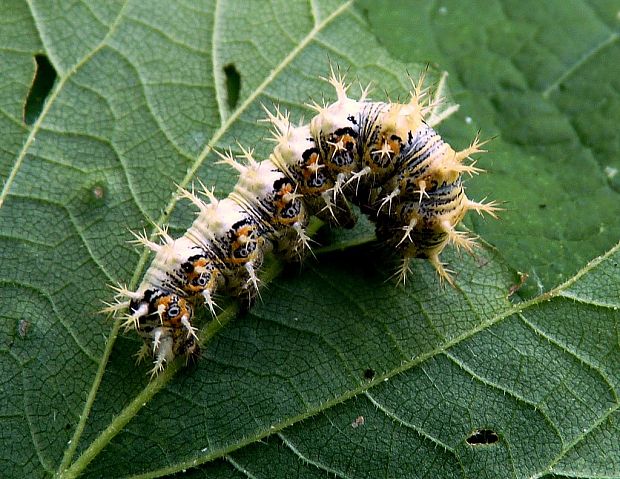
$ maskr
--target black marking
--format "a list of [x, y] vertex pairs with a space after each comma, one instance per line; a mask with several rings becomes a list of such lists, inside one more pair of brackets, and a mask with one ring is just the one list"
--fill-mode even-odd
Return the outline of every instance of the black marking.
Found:
[[273, 185], [273, 189], [277, 192], [283, 189], [284, 186], [292, 186], [290, 187], [294, 189], [294, 185], [292, 181], [288, 178], [284, 177], [276, 180]]
[[317, 147], [313, 147], [306, 150], [302, 153], [302, 159], [303, 159], [306, 164], [314, 154], [319, 155], [319, 150]]
[[358, 137], [358, 134], [353, 128], [349, 127], [344, 127], [338, 129], [334, 131], [333, 135], [338, 136], [350, 135], [351, 137], [356, 138]]

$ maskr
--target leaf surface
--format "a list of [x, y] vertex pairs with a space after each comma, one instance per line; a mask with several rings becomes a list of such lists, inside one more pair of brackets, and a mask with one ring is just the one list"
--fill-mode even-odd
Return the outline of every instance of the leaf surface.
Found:
[[[615, 175], [619, 133], [608, 125], [618, 114], [618, 93], [600, 62], [610, 66], [618, 50], [612, 3], [570, 2], [561, 15], [502, 2], [479, 14], [457, 10], [460, 2], [352, 6], [340, 1], [288, 2], [24, 2], [4, 0], [0, 58], [9, 67], [0, 79], [0, 172], [3, 182], [0, 205], [0, 295], [3, 308], [0, 326], [0, 456], [5, 477], [161, 477], [185, 470], [198, 477], [417, 477], [612, 477], [620, 474], [620, 435], [617, 429], [618, 388], [619, 246], [587, 264], [618, 241]], [[430, 62], [447, 71], [462, 112], [439, 129], [455, 147], [464, 147], [479, 129], [500, 136], [479, 163], [491, 171], [467, 183], [472, 196], [511, 200], [502, 222], [469, 220], [468, 225], [498, 248], [485, 244], [474, 258], [446, 251], [445, 258], [458, 272], [458, 289], [442, 288], [428, 263], [415, 263], [412, 280], [404, 288], [385, 281], [394, 264], [371, 240], [371, 227], [363, 222], [355, 231], [318, 234], [327, 247], [301, 269], [270, 262], [265, 269], [263, 301], [242, 315], [231, 303], [215, 322], [202, 321], [205, 350], [197, 364], [186, 368], [178, 361], [152, 383], [133, 361], [140, 341], [97, 313], [115, 281], [137, 284], [150, 258], [127, 243], [130, 231], [168, 223], [178, 235], [192, 222], [193, 209], [175, 199], [176, 188], [200, 180], [224, 196], [236, 182], [236, 174], [217, 162], [213, 149], [236, 148], [236, 140], [264, 156], [272, 149], [267, 127], [257, 122], [274, 102], [291, 111], [294, 119], [313, 116], [306, 102], [333, 97], [324, 81], [330, 61], [348, 69], [349, 78], [376, 84], [373, 98], [403, 97], [409, 88], [407, 72], [416, 78], [420, 63]], [[34, 122], [26, 122], [24, 110], [35, 73], [35, 55], [47, 57], [59, 76]], [[516, 269], [531, 273], [527, 302], [508, 300], [517, 282]], [[556, 40], [557, 32], [578, 29], [567, 44]], [[610, 88], [594, 88], [594, 76], [609, 80]], [[580, 228], [571, 228], [569, 209], [579, 215]], [[588, 14], [578, 23], [576, 11], [586, 4]], [[475, 48], [484, 32], [490, 36], [485, 48]], [[589, 99], [607, 109], [586, 108]]]
[[592, 258], [610, 249], [620, 238], [620, 155], [620, 134], [617, 125], [620, 120], [619, 74], [620, 56], [620, 23], [617, 1], [554, 0], [542, 3], [533, 0], [476, 2], [443, 1], [438, 3], [401, 1], [391, 2], [391, 9], [383, 8], [382, 3], [362, 0], [360, 4], [380, 41], [393, 56], [404, 61], [424, 61], [439, 65], [450, 73], [451, 88], [462, 109], [442, 126], [444, 134], [466, 143], [468, 131], [465, 125], [473, 119], [485, 137], [498, 136], [487, 147], [491, 152], [478, 163], [490, 172], [468, 183], [473, 194], [484, 196], [489, 194], [506, 202], [501, 222], [480, 221], [471, 216], [469, 225], [498, 248], [513, 267], [529, 275], [529, 281], [520, 293], [531, 298], [568, 279]]

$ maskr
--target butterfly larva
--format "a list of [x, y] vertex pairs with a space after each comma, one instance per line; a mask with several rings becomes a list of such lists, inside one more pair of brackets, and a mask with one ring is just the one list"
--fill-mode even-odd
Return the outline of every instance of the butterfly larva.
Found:
[[151, 242], [145, 235], [136, 235], [136, 241], [152, 250], [155, 256], [136, 292], [118, 287], [115, 302], [104, 311], [115, 313], [126, 309], [126, 329], [136, 329], [145, 342], [140, 356], [151, 354], [154, 358], [153, 375], [162, 369], [165, 363], [180, 355], [191, 356], [198, 352], [196, 329], [192, 323], [194, 306], [201, 300], [215, 315], [213, 298], [216, 292], [253, 298], [259, 291], [258, 271], [267, 252], [272, 250], [286, 259], [302, 258], [310, 248], [306, 229], [309, 216], [314, 215], [334, 224], [350, 227], [357, 221], [349, 203], [356, 204], [376, 225], [377, 238], [403, 258], [397, 274], [402, 282], [407, 278], [410, 258], [427, 258], [442, 278], [453, 285], [453, 279], [438, 257], [449, 242], [470, 252], [475, 245], [475, 239], [455, 228], [468, 210], [495, 215], [496, 204], [470, 201], [466, 196], [461, 181], [462, 173], [473, 174], [482, 171], [464, 161], [482, 150], [477, 136], [468, 148], [457, 152], [448, 145], [432, 127], [453, 110], [439, 111], [441, 84], [434, 99], [426, 100], [429, 91], [422, 89], [423, 78], [415, 85], [408, 103], [373, 102], [367, 99], [367, 90], [358, 101], [347, 96], [348, 84], [332, 71], [329, 81], [336, 91], [337, 101], [327, 105], [312, 105], [317, 113], [308, 124], [292, 125], [287, 115], [277, 110], [266, 113], [273, 127], [274, 148], [268, 159], [256, 162], [251, 151], [243, 149], [242, 163], [230, 152], [219, 156], [239, 172], [239, 180], [229, 196], [219, 200], [204, 185], [201, 192], [181, 190], [180, 197], [190, 200], [198, 209], [197, 218], [181, 238], [173, 239], [164, 228], [158, 230], [162, 243]]

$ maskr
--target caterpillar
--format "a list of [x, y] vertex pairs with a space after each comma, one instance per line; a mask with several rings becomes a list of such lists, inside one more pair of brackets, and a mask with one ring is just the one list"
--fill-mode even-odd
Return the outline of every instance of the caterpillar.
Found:
[[135, 329], [144, 341], [139, 357], [153, 356], [151, 375], [155, 375], [177, 356], [195, 357], [199, 351], [197, 328], [193, 325], [194, 309], [201, 302], [215, 315], [214, 296], [218, 291], [252, 300], [260, 291], [258, 274], [266, 254], [271, 251], [288, 261], [301, 260], [311, 248], [306, 229], [310, 216], [316, 216], [332, 224], [350, 228], [357, 222], [352, 203], [375, 224], [377, 239], [401, 257], [401, 264], [396, 274], [403, 283], [407, 279], [411, 258], [425, 258], [433, 265], [441, 280], [454, 284], [452, 275], [438, 257], [449, 242], [469, 252], [475, 247], [477, 238], [455, 228], [469, 209], [496, 217], [497, 204], [472, 201], [465, 194], [461, 175], [481, 173], [470, 156], [484, 151], [478, 134], [467, 148], [457, 152], [432, 128], [454, 109], [438, 113], [441, 102], [441, 82], [433, 98], [423, 86], [424, 74], [413, 86], [408, 103], [370, 101], [366, 87], [357, 101], [347, 96], [349, 86], [342, 75], [332, 70], [328, 81], [336, 90], [336, 101], [330, 104], [311, 104], [316, 113], [309, 123], [293, 125], [287, 112], [265, 110], [272, 127], [275, 146], [267, 159], [258, 162], [251, 151], [240, 146], [243, 155], [235, 157], [232, 152], [218, 153], [222, 161], [237, 170], [240, 178], [227, 198], [219, 199], [201, 183], [201, 191], [180, 189], [179, 197], [190, 201], [198, 210], [196, 219], [183, 236], [173, 239], [165, 228], [156, 227], [160, 242], [150, 241], [145, 233], [135, 235], [135, 242], [152, 250], [155, 256], [135, 292], [119, 285], [113, 302], [103, 311], [115, 314], [123, 310], [126, 330]]

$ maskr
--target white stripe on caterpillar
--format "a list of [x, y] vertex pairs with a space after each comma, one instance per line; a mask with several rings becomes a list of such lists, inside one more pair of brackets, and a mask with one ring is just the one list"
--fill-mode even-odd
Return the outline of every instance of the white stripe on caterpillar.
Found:
[[402, 263], [396, 274], [405, 283], [411, 258], [427, 258], [442, 279], [453, 285], [451, 274], [438, 257], [449, 242], [470, 252], [476, 244], [475, 238], [455, 229], [468, 210], [494, 215], [498, 208], [495, 203], [473, 202], [466, 197], [461, 181], [462, 173], [472, 175], [483, 171], [466, 162], [474, 154], [484, 151], [478, 137], [464, 151], [454, 151], [432, 127], [457, 109], [441, 105], [445, 76], [441, 79], [434, 98], [427, 100], [429, 91], [423, 88], [423, 75], [414, 86], [408, 103], [373, 102], [367, 99], [367, 88], [359, 100], [349, 99], [344, 79], [332, 71], [328, 82], [336, 89], [337, 100], [329, 105], [311, 105], [317, 112], [309, 124], [293, 126], [287, 114], [267, 111], [268, 121], [272, 124], [275, 146], [268, 159], [257, 161], [251, 152], [241, 147], [242, 155], [237, 159], [229, 152], [219, 157], [239, 173], [238, 182], [228, 197], [219, 200], [203, 185], [200, 194], [181, 189], [179, 196], [192, 202], [199, 209], [196, 219], [182, 237], [173, 240], [163, 228], [158, 231], [163, 243], [150, 242], [145, 235], [136, 235], [137, 241], [153, 251], [155, 256], [136, 292], [117, 287], [115, 301], [103, 311], [115, 313], [126, 310], [125, 329], [136, 329], [146, 342], [140, 356], [151, 354], [155, 360], [152, 375], [163, 369], [165, 363], [178, 356], [193, 357], [199, 352], [196, 329], [192, 324], [194, 306], [201, 300], [215, 316], [215, 294], [221, 293], [253, 299], [259, 292], [259, 271], [266, 253], [271, 251], [287, 260], [301, 260], [309, 250], [309, 239], [305, 229], [312, 214], [333, 224], [351, 228], [357, 220], [350, 203], [356, 204], [376, 225], [377, 238], [401, 256]]

